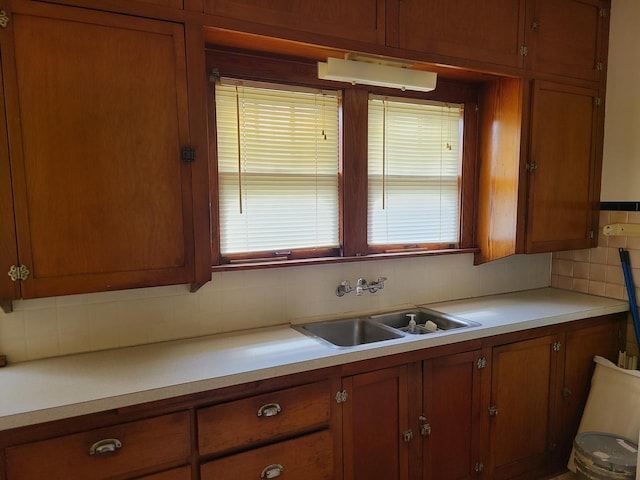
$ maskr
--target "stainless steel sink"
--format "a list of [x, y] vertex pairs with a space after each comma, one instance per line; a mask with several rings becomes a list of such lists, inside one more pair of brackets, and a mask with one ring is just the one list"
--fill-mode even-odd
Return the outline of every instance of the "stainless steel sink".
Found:
[[387, 327], [380, 323], [373, 322], [366, 318], [352, 318], [339, 320], [317, 322], [299, 325], [292, 325], [293, 328], [307, 335], [326, 341], [335, 346], [343, 347], [347, 347], [382, 341], [400, 338], [404, 335], [399, 332]]
[[[413, 334], [435, 334], [439, 332], [475, 326], [479, 326], [479, 323], [462, 319], [441, 312], [419, 307], [364, 317], [315, 322], [304, 324], [292, 325], [293, 328], [307, 335], [328, 343], [333, 346], [347, 347], [400, 338]], [[412, 333], [407, 330], [411, 314], [415, 315], [416, 327]]]
[[[479, 323], [458, 318], [454, 316], [426, 308], [418, 307], [418, 308], [380, 314], [369, 317], [374, 321], [393, 328], [407, 333], [422, 334], [436, 333], [439, 331], [444, 331], [475, 326], [479, 326]], [[415, 319], [417, 326], [414, 332], [408, 332], [408, 326], [411, 314], [415, 315]]]

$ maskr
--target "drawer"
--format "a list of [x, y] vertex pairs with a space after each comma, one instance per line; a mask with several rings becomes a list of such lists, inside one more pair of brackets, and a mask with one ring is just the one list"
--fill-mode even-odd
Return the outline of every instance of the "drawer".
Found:
[[[188, 462], [190, 454], [190, 422], [189, 415], [187, 411], [89, 431], [12, 447], [6, 449], [6, 458], [7, 480], [77, 479], [105, 479], [140, 471], [171, 462], [181, 461]], [[105, 446], [94, 448], [94, 454], [90, 453], [91, 447], [103, 440]], [[108, 451], [116, 444], [120, 444], [113, 452]]]
[[263, 478], [276, 478], [296, 480], [334, 480], [334, 462], [332, 438], [330, 432], [325, 430], [320, 432], [266, 446], [206, 463], [201, 466], [201, 480], [251, 480]]
[[199, 451], [201, 455], [213, 454], [258, 444], [262, 442], [308, 431], [328, 425], [331, 405], [331, 388], [329, 380], [296, 387], [205, 408], [198, 411], [198, 433]]
[[166, 471], [142, 477], [138, 480], [191, 480], [191, 470], [189, 466], [182, 467]]

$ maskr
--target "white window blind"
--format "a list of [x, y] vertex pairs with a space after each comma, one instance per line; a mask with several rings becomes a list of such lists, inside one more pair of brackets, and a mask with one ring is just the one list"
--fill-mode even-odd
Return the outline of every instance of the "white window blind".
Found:
[[368, 244], [373, 245], [414, 245], [436, 243], [459, 244], [460, 206], [461, 146], [463, 109], [461, 105], [439, 104], [371, 96], [369, 102], [368, 163]]
[[217, 84], [215, 89], [218, 162], [221, 255], [230, 254], [330, 247], [337, 247], [339, 243], [338, 173], [339, 167], [339, 100], [337, 92], [302, 90], [286, 90], [275, 86], [231, 84]]

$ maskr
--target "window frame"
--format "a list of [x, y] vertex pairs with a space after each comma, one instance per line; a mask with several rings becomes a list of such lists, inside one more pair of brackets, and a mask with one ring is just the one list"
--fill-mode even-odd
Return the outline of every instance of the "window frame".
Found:
[[[340, 217], [339, 234], [341, 248], [297, 250], [288, 255], [276, 256], [270, 253], [238, 255], [223, 259], [220, 253], [217, 165], [217, 150], [215, 122], [214, 84], [211, 80], [208, 90], [209, 174], [210, 182], [211, 256], [213, 269], [259, 268], [297, 264], [357, 261], [402, 256], [418, 256], [470, 252], [476, 252], [474, 226], [476, 214], [475, 204], [477, 197], [477, 102], [478, 88], [474, 83], [438, 78], [438, 88], [431, 92], [403, 92], [390, 88], [343, 84], [317, 79], [317, 64], [315, 59], [293, 59], [230, 49], [208, 48], [206, 52], [206, 66], [212, 80], [220, 76], [238, 79], [314, 88], [342, 90], [339, 190]], [[428, 245], [428, 249], [407, 247], [395, 249], [372, 247], [367, 243], [367, 212], [368, 178], [367, 158], [368, 140], [361, 132], [367, 131], [369, 94], [420, 99], [464, 104], [464, 116], [460, 220], [460, 241], [457, 248], [444, 244]]]

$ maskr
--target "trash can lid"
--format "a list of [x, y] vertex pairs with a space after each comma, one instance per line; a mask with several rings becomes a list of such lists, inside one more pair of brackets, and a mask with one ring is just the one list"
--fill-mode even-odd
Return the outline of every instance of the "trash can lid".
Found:
[[574, 441], [574, 446], [577, 454], [587, 458], [595, 465], [606, 470], [620, 472], [635, 472], [637, 464], [638, 452], [638, 445], [630, 440], [621, 436], [602, 432], [584, 432], [578, 434]]

